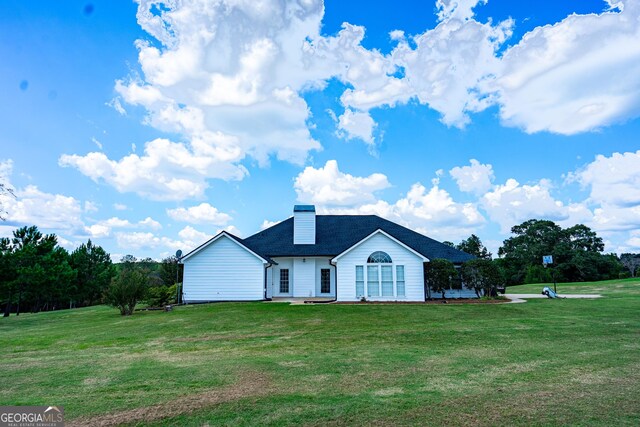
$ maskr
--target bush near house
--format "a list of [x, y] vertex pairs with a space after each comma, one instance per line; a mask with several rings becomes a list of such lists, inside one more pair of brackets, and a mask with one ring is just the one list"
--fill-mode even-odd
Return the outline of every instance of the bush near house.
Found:
[[104, 296], [105, 303], [120, 310], [121, 315], [129, 315], [133, 314], [136, 304], [146, 296], [149, 285], [149, 277], [139, 270], [134, 268], [126, 268], [121, 270], [118, 274], [112, 281]]
[[459, 274], [452, 262], [446, 259], [433, 259], [427, 266], [427, 283], [433, 293], [439, 293], [442, 295], [442, 299], [445, 299], [446, 291], [452, 289], [458, 289], [460, 282]]
[[144, 302], [151, 307], [162, 307], [169, 304], [173, 304], [177, 302], [176, 298], [178, 290], [178, 284], [175, 284], [171, 286], [153, 286], [148, 288]]
[[497, 288], [504, 286], [504, 274], [497, 261], [489, 259], [482, 259], [478, 258], [467, 262], [463, 264], [460, 270], [462, 281], [467, 287], [473, 289], [478, 297], [491, 297], [497, 294]]

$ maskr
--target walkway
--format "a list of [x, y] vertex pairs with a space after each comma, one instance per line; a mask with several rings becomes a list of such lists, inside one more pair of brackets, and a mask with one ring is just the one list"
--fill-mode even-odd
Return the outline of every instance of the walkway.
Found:
[[[505, 297], [511, 300], [510, 303], [524, 303], [527, 299], [531, 299], [548, 298], [547, 296], [541, 294], [504, 294]], [[598, 294], [560, 294], [559, 297], [561, 299], [565, 298], [570, 299], [593, 299], [603, 297]]]

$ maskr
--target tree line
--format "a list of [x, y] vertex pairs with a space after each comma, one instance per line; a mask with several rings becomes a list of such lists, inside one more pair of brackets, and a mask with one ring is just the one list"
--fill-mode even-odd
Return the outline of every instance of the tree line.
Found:
[[[443, 243], [477, 257], [461, 265], [456, 266], [448, 260], [440, 259], [433, 260], [427, 267], [426, 276], [428, 291], [445, 296], [446, 291], [452, 289], [461, 289], [463, 285], [474, 290], [478, 296], [495, 296], [497, 288], [528, 283], [567, 282], [595, 281], [628, 277], [634, 277], [640, 266], [640, 254], [625, 253], [620, 256], [604, 253], [604, 241], [593, 231], [582, 223], [565, 229], [551, 221], [532, 219], [511, 228], [512, 236], [505, 240], [498, 251], [499, 258], [493, 259], [491, 254], [475, 234], [457, 244], [450, 242]], [[545, 267], [542, 263], [542, 256], [553, 256], [553, 264]]]
[[57, 309], [89, 306], [110, 301], [110, 288], [125, 274], [132, 270], [137, 271], [144, 279], [144, 293], [140, 299], [146, 299], [152, 303], [170, 301], [176, 293], [176, 288], [170, 289], [176, 282], [176, 276], [181, 283], [181, 271], [175, 257], [166, 258], [160, 263], [148, 258], [139, 261], [131, 255], [125, 256], [119, 264], [114, 264], [109, 254], [101, 247], [88, 240], [70, 253], [58, 244], [58, 240], [56, 234], [44, 234], [35, 226], [18, 228], [12, 232], [13, 238], [0, 238], [0, 306], [5, 317], [11, 313], [48, 311]]

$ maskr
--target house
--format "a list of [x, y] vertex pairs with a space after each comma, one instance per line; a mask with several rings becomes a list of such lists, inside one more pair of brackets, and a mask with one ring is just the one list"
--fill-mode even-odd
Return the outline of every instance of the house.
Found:
[[[182, 258], [184, 265], [184, 302], [269, 300], [274, 297], [324, 297], [341, 301], [357, 301], [363, 299], [381, 301], [424, 301], [428, 295], [425, 286], [425, 266], [431, 259], [445, 258], [458, 265], [474, 257], [395, 223], [374, 215], [316, 215], [315, 206], [302, 205], [294, 207], [293, 217], [244, 239], [223, 231]], [[470, 290], [449, 291], [446, 297], [475, 297], [475, 293]]]

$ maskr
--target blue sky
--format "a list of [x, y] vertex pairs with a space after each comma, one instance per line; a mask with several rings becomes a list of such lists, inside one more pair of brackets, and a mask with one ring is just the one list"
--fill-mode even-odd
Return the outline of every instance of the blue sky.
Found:
[[14, 189], [17, 197], [1, 199], [7, 220], [0, 225], [0, 234], [8, 235], [18, 226], [34, 224], [59, 236], [62, 245], [71, 249], [90, 238], [118, 258], [125, 254], [157, 258], [196, 246], [223, 228], [244, 237], [291, 215], [294, 203], [314, 203], [320, 213], [378, 214], [441, 240], [459, 241], [474, 232], [495, 252], [513, 226], [531, 218], [549, 218], [564, 226], [585, 223], [606, 239], [608, 252], [640, 251], [640, 1], [504, 1], [448, 0], [389, 2], [297, 0], [260, 2], [195, 1], [173, 7], [170, 2], [7, 1], [0, 3], [0, 178]]

